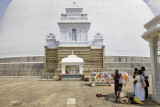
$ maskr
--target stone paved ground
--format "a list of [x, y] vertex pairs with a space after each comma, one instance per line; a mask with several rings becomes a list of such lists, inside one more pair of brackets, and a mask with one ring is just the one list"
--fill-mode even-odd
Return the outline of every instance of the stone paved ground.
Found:
[[[46, 81], [34, 80], [28, 80], [4, 79], [0, 79], [0, 107], [104, 107], [108, 106], [113, 107], [122, 107], [127, 106], [131, 107], [138, 106], [146, 106], [150, 107], [157, 106], [159, 105], [155, 103], [151, 100], [152, 90], [152, 86], [150, 83], [149, 92], [149, 98], [146, 100], [144, 105], [132, 104], [125, 104], [113, 103], [115, 102], [114, 91], [114, 87], [112, 86], [98, 86], [94, 87], [84, 86], [85, 82], [81, 81], [50, 81], [44, 80]], [[133, 85], [131, 80], [130, 82], [128, 82], [127, 86], [124, 86], [123, 89], [129, 96], [133, 95]], [[76, 100], [75, 104], [67, 104], [67, 99], [69, 98], [75, 98]], [[100, 98], [95, 97], [97, 93], [101, 93], [109, 96], [106, 97]]]

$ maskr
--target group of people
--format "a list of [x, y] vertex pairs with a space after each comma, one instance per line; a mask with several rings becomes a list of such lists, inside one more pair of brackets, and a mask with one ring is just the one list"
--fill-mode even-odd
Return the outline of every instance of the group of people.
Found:
[[[148, 97], [148, 93], [149, 81], [148, 80], [149, 76], [147, 72], [145, 71], [145, 67], [140, 67], [142, 68], [138, 70], [136, 67], [134, 70], [134, 75], [133, 73], [134, 83], [134, 95], [141, 101], [145, 101], [145, 97], [146, 99]], [[143, 86], [143, 82], [145, 82], [145, 86]]]
[[[133, 81], [134, 85], [134, 96], [139, 99], [139, 100], [143, 102], [144, 101], [146, 100], [144, 99], [148, 97], [148, 91], [149, 83], [148, 79], [149, 75], [148, 74], [145, 70], [145, 67], [141, 67], [141, 69], [139, 69], [135, 68], [134, 71], [133, 77], [134, 79], [134, 83]], [[114, 79], [115, 85], [115, 89], [116, 101], [117, 103], [118, 97], [118, 91], [122, 91], [122, 86], [123, 86], [118, 72], [120, 71], [116, 70], [115, 71]]]

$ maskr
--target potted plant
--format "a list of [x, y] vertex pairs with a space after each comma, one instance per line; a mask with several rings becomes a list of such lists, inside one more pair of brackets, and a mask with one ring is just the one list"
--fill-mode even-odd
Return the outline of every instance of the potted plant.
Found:
[[62, 75], [58, 74], [59, 78], [59, 81], [62, 80]]
[[85, 80], [85, 75], [82, 75], [82, 80]]

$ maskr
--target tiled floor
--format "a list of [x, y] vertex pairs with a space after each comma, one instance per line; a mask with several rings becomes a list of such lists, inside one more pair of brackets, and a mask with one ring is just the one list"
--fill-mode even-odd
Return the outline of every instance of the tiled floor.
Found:
[[[150, 84], [149, 91], [149, 98], [147, 99], [146, 100], [144, 105], [132, 104], [123, 104], [115, 103], [114, 88], [113, 86], [99, 86], [93, 87], [85, 86], [85, 82], [83, 81], [55, 81], [47, 80], [43, 81], [37, 80], [30, 80], [10, 79], [1, 79], [0, 82], [0, 107], [12, 107], [10, 106], [17, 107], [104, 107], [108, 106], [112, 107], [135, 106], [159, 106], [151, 100], [152, 90], [152, 84]], [[132, 80], [126, 84], [128, 86], [124, 86], [123, 89], [127, 94], [128, 96], [132, 96], [133, 94], [133, 85]], [[95, 95], [99, 93], [107, 95], [106, 97], [97, 98]]]

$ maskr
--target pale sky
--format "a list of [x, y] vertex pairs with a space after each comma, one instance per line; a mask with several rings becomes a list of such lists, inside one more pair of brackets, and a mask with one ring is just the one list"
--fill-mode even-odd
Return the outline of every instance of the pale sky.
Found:
[[0, 0], [0, 20], [6, 8], [11, 1], [12, 0]]
[[155, 16], [160, 15], [160, 0], [144, 0], [145, 3], [146, 1], [146, 3], [151, 9]]
[[[151, 9], [155, 16], [160, 15], [160, 0], [143, 0]], [[8, 5], [12, 0], [0, 0], [0, 20], [4, 12]]]

